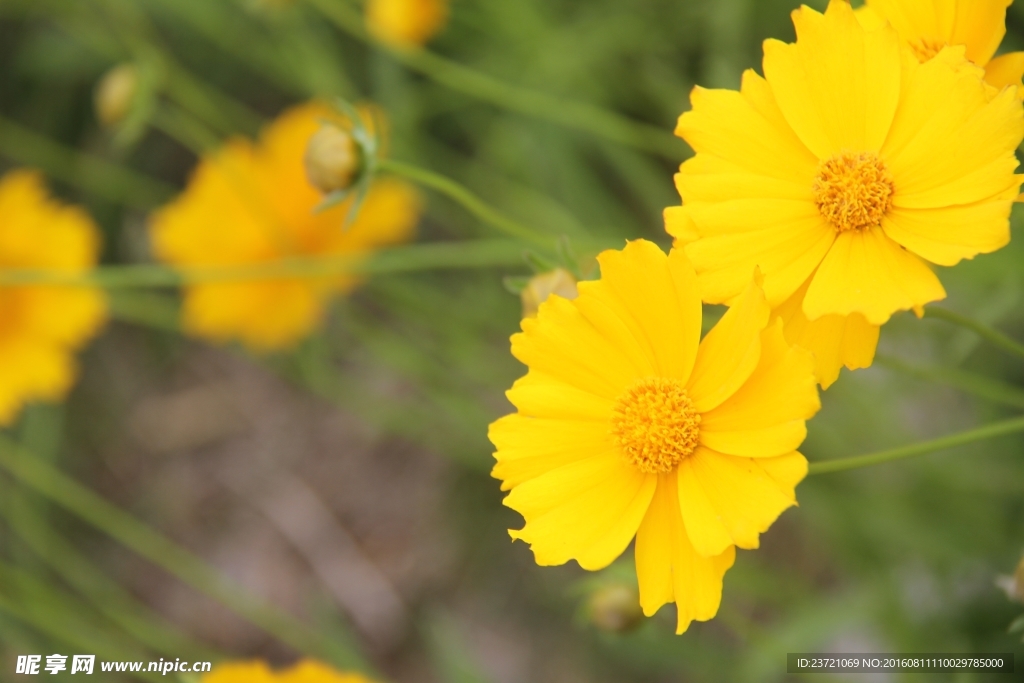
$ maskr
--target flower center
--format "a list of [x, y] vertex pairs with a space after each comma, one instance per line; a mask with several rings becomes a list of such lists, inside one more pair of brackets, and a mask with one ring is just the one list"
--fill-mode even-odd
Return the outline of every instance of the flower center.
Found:
[[617, 399], [612, 420], [612, 435], [627, 460], [640, 471], [647, 474], [663, 474], [671, 471], [685, 458], [693, 453], [698, 443], [701, 418], [682, 384], [677, 380], [661, 378], [648, 378], [639, 381]]
[[920, 38], [909, 43], [912, 50], [921, 63], [927, 62], [937, 55], [947, 44], [945, 41], [926, 38]]
[[869, 152], [855, 153], [843, 152], [822, 162], [813, 185], [814, 202], [821, 214], [837, 232], [865, 229], [879, 225], [883, 217], [891, 207], [894, 190], [892, 179], [885, 166], [875, 153]]

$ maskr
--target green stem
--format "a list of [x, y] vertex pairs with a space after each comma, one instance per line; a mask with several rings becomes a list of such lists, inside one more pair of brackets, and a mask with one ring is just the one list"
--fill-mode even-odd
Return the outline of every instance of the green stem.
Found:
[[944, 384], [983, 399], [1024, 410], [1024, 392], [1012, 385], [977, 374], [953, 368], [926, 368], [913, 366], [898, 359], [878, 354], [874, 361], [880, 365], [922, 380]]
[[67, 148], [6, 118], [0, 117], [0, 155], [22, 165], [39, 168], [51, 176], [81, 188], [107, 200], [128, 206], [144, 209], [149, 209], [166, 201], [178, 191], [174, 188], [159, 181], [96, 157], [90, 156]]
[[0, 466], [24, 484], [113, 538], [125, 546], [162, 568], [188, 585], [214, 599], [284, 643], [305, 654], [327, 658], [342, 667], [360, 659], [356, 653], [339, 652], [338, 645], [328, 641], [304, 623], [236, 587], [200, 559], [120, 509], [6, 439], [0, 437]]
[[680, 141], [663, 128], [636, 121], [593, 105], [568, 100], [506, 83], [425, 50], [394, 47], [376, 40], [365, 30], [362, 18], [352, 7], [337, 0], [307, 0], [307, 2], [344, 32], [360, 40], [377, 45], [406, 67], [419, 72], [443, 86], [490, 103], [499, 107], [593, 134], [611, 141], [658, 155], [677, 163], [685, 157], [685, 150]]
[[549, 250], [554, 246], [555, 238], [544, 234], [511, 219], [498, 212], [464, 186], [449, 178], [425, 169], [393, 160], [385, 159], [378, 162], [377, 166], [379, 170], [399, 175], [441, 193], [457, 202], [478, 218], [500, 231], [510, 236], [525, 240]]
[[[170, 657], [194, 654], [213, 659], [219, 655], [198, 644], [138, 602], [116, 582], [106, 576], [71, 544], [51, 529], [45, 520], [27, 506], [22, 504], [18, 510], [5, 515], [9, 528], [62, 578], [106, 617], [151, 650]], [[25, 495], [19, 491], [9, 491], [8, 494]]]
[[820, 474], [855, 469], [894, 461], [947, 449], [979, 441], [1024, 431], [1024, 417], [1019, 417], [936, 439], [898, 448], [847, 458], [814, 462], [810, 464], [809, 474]]
[[150, 121], [153, 127], [159, 130], [191, 151], [197, 156], [201, 156], [206, 152], [218, 146], [220, 142], [219, 137], [193, 116], [178, 106], [164, 102], [156, 109]]
[[343, 274], [390, 274], [443, 269], [480, 268], [515, 265], [522, 262], [522, 245], [509, 240], [479, 240], [475, 241], [411, 245], [382, 250], [368, 258], [360, 255], [334, 255], [319, 257], [297, 257], [268, 262], [230, 266], [208, 266], [172, 267], [154, 264], [105, 266], [79, 273], [70, 273], [50, 270], [0, 269], [0, 286], [89, 286], [110, 289], [174, 287], [197, 284], [282, 279], [310, 279], [327, 278]]
[[931, 307], [926, 309], [926, 316], [943, 320], [972, 331], [977, 334], [985, 340], [1011, 354], [1024, 358], [1024, 345], [1004, 334], [981, 323], [960, 314], [944, 308]]

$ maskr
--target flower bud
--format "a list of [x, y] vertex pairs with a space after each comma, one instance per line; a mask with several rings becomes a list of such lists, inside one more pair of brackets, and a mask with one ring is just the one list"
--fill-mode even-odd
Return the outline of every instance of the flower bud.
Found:
[[97, 84], [94, 95], [94, 102], [97, 118], [104, 126], [114, 126], [124, 120], [130, 110], [138, 90], [139, 80], [138, 68], [132, 64], [121, 64], [109, 70]]
[[577, 282], [573, 275], [566, 270], [561, 268], [533, 276], [521, 293], [524, 318], [536, 317], [540, 305], [553, 294], [569, 299], [574, 299], [578, 295]]
[[383, 42], [397, 46], [420, 46], [424, 44], [444, 27], [448, 17], [448, 0], [369, 0], [366, 7], [366, 21], [370, 33]]
[[599, 588], [591, 595], [588, 606], [591, 622], [598, 628], [604, 631], [614, 633], [622, 633], [634, 629], [643, 619], [643, 613], [639, 601], [639, 595], [636, 589], [624, 583], [610, 583]]
[[360, 164], [360, 152], [350, 132], [331, 124], [325, 124], [309, 140], [304, 157], [304, 162], [307, 178], [312, 185], [325, 194], [349, 188], [358, 172]]

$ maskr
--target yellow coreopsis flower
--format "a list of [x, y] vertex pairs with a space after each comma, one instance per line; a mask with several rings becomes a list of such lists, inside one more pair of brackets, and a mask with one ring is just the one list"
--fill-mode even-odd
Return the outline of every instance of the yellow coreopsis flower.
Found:
[[918, 63], [888, 24], [871, 31], [859, 23], [848, 3], [833, 0], [824, 15], [805, 7], [793, 13], [798, 38], [794, 45], [771, 40], [765, 42], [764, 77], [747, 70], [740, 91], [694, 89], [691, 111], [681, 116], [676, 132], [697, 151], [675, 177], [684, 206], [666, 209], [666, 227], [695, 264], [705, 302], [732, 302], [744, 289], [755, 266], [761, 267], [767, 299], [786, 324], [786, 338], [813, 351], [823, 387], [835, 381], [843, 364], [852, 369], [871, 365], [880, 327], [898, 310], [917, 309], [946, 295], [929, 263], [947, 266], [1000, 248], [1009, 242], [1009, 215], [1021, 183], [1014, 151], [1024, 136], [1024, 110], [1013, 89], [998, 91], [981, 79], [982, 71], [963, 58], [963, 47], [946, 47], [928, 63]]
[[488, 434], [496, 449], [494, 475], [509, 492], [504, 503], [524, 516], [526, 525], [510, 534], [529, 543], [539, 565], [558, 565], [574, 559], [585, 569], [598, 570], [612, 563], [636, 537], [635, 556], [642, 609], [650, 616], [669, 601], [677, 604], [677, 632], [684, 632], [692, 620], [708, 620], [718, 612], [724, 574], [733, 563], [736, 548], [757, 548], [760, 536], [785, 509], [795, 504], [794, 488], [807, 472], [806, 459], [796, 450], [806, 436], [805, 421], [820, 408], [809, 352], [787, 345], [779, 323], [769, 324], [770, 310], [760, 287], [753, 281], [715, 327], [700, 341], [702, 308], [696, 275], [683, 250], [675, 249], [667, 256], [653, 243], [639, 240], [600, 255], [601, 280], [579, 283], [579, 296], [571, 301], [555, 295], [540, 306], [538, 317], [523, 319], [521, 333], [512, 337], [512, 353], [530, 369], [506, 395], [519, 411], [493, 422]]
[[[26, 402], [37, 400], [57, 401], [64, 397], [77, 375], [74, 352], [95, 334], [106, 318], [106, 300], [103, 292], [92, 287], [31, 285], [0, 287], [0, 425], [10, 424]], [[76, 274], [90, 270], [97, 262], [100, 241], [98, 230], [89, 216], [79, 208], [60, 204], [49, 197], [40, 174], [30, 171], [12, 171], [0, 180], [0, 272], [6, 269], [44, 270], [62, 274]]]
[[368, 0], [366, 7], [366, 20], [369, 31], [377, 38], [392, 45], [409, 47], [422, 46], [440, 31], [447, 22], [449, 9], [447, 0]]
[[1024, 74], [1024, 52], [1012, 52], [993, 58], [1006, 32], [1005, 21], [1007, 8], [1012, 4], [1012, 0], [867, 0], [866, 6], [858, 10], [858, 16], [866, 27], [875, 28], [888, 21], [912, 49], [919, 61], [927, 61], [939, 53], [946, 46], [965, 46], [965, 57], [978, 66], [984, 68], [986, 81], [1000, 89], [1009, 85], [1021, 85], [1021, 79]]
[[[394, 179], [375, 180], [352, 224], [343, 228], [352, 198], [324, 211], [314, 211], [325, 198], [307, 179], [304, 161], [308, 141], [320, 129], [322, 121], [338, 118], [331, 108], [320, 104], [307, 104], [287, 111], [264, 131], [258, 144], [237, 138], [201, 161], [182, 196], [153, 215], [151, 230], [154, 251], [158, 259], [177, 266], [233, 266], [276, 261], [290, 257], [369, 255], [374, 248], [407, 240], [412, 236], [420, 213], [420, 198], [412, 186]], [[220, 342], [238, 339], [257, 352], [286, 348], [310, 333], [318, 324], [331, 297], [354, 289], [360, 279], [353, 274], [320, 278], [296, 278], [196, 284], [185, 289], [183, 324], [191, 333]]]
[[234, 662], [219, 664], [201, 678], [202, 683], [374, 683], [369, 679], [358, 673], [342, 673], [324, 664], [311, 660], [303, 660], [290, 668], [275, 672], [264, 661]]

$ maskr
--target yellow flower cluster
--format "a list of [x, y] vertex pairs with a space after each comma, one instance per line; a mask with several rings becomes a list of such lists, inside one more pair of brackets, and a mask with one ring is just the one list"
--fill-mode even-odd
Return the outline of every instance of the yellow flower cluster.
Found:
[[[1002, 37], [1007, 0], [872, 0], [858, 13], [842, 0], [832, 0], [824, 14], [805, 7], [793, 12], [797, 42], [766, 41], [762, 74], [746, 71], [740, 91], [696, 89], [676, 131], [696, 152], [675, 177], [683, 205], [665, 210], [666, 230], [676, 239], [670, 255], [643, 240], [600, 255], [601, 278], [578, 284], [578, 298], [550, 296], [512, 339], [512, 353], [530, 369], [506, 394], [517, 410], [489, 428], [506, 505], [523, 515], [526, 525], [510, 535], [529, 544], [539, 565], [558, 565], [574, 559], [583, 569], [597, 570], [613, 562], [633, 541], [641, 607], [649, 616], [668, 601], [677, 604], [677, 632], [717, 614], [724, 573], [734, 562], [735, 548], [749, 549], [795, 499], [795, 487], [807, 473], [807, 462], [797, 450], [806, 436], [805, 423], [819, 408], [816, 383], [828, 387], [843, 367], [867, 367], [873, 359], [880, 328], [897, 310], [917, 311], [946, 295], [931, 266], [949, 266], [1008, 244], [1010, 208], [1021, 190], [1015, 151], [1024, 136], [1018, 54], [991, 60]], [[702, 302], [730, 306], [721, 321], [700, 341]]]
[[[375, 248], [411, 239], [420, 213], [420, 199], [414, 188], [396, 179], [375, 180], [351, 225], [344, 227], [354, 196], [326, 210], [316, 210], [325, 197], [309, 182], [304, 161], [307, 145], [325, 121], [338, 120], [338, 114], [325, 104], [311, 103], [288, 110], [264, 130], [258, 145], [243, 139], [233, 139], [201, 161], [182, 196], [153, 215], [151, 229], [154, 254], [162, 261], [180, 267], [219, 267], [252, 265], [299, 257], [349, 256], [363, 258]], [[254, 281], [209, 282], [186, 288], [182, 323], [190, 333], [218, 342], [238, 340], [257, 352], [288, 348], [310, 333], [320, 321], [332, 297], [352, 290], [360, 281], [353, 273], [321, 278], [283, 278]]]
[[[0, 286], [0, 426], [9, 425], [26, 402], [37, 400], [58, 401], [67, 393], [77, 373], [73, 353], [97, 332], [106, 318], [106, 299], [101, 291], [91, 287], [51, 285]], [[31, 171], [12, 171], [0, 180], [0, 273], [10, 269], [47, 271], [68, 275], [80, 274], [91, 269], [97, 262], [100, 240], [97, 228], [87, 214], [79, 208], [61, 205], [49, 197], [40, 175]]]
[[275, 672], [263, 661], [219, 663], [213, 670], [202, 677], [202, 683], [374, 683], [369, 679], [357, 673], [343, 673], [317, 661], [303, 660], [290, 668]]

